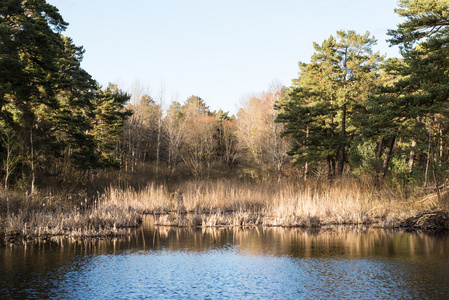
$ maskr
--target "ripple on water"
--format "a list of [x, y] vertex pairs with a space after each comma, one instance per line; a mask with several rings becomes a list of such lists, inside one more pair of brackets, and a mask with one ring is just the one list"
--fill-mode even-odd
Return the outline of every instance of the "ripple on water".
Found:
[[425, 236], [379, 234], [380, 240], [372, 236], [346, 235], [342, 237], [333, 234], [313, 236], [299, 231], [264, 231], [244, 231], [242, 236], [231, 232], [223, 232], [223, 241], [216, 232], [212, 238], [203, 232], [177, 233], [183, 239], [176, 240], [168, 233], [165, 238], [158, 241], [151, 235], [144, 245], [133, 241], [123, 245], [96, 244], [98, 251], [79, 249], [73, 244], [25, 250], [19, 247], [14, 249], [0, 248], [0, 265], [2, 269], [0, 276], [0, 296], [7, 298], [102, 299], [316, 299], [322, 298], [343, 299], [447, 299], [449, 288], [446, 281], [449, 276], [448, 240], [436, 241]]

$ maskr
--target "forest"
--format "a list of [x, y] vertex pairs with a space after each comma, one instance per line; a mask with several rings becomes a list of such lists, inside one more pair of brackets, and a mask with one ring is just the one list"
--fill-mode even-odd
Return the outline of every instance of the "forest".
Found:
[[[167, 215], [160, 224], [181, 225], [260, 224], [294, 226], [318, 226], [322, 223], [355, 223], [397, 227], [408, 217], [429, 209], [447, 210], [446, 190], [449, 167], [448, 135], [449, 125], [449, 3], [445, 1], [400, 0], [395, 11], [404, 21], [388, 32], [390, 44], [399, 46], [402, 58], [387, 58], [375, 51], [376, 39], [368, 32], [361, 34], [351, 30], [341, 30], [320, 43], [314, 43], [314, 52], [309, 62], [299, 62], [299, 71], [289, 87], [275, 82], [264, 91], [248, 96], [235, 116], [221, 110], [212, 112], [204, 99], [195, 94], [182, 102], [174, 101], [166, 105], [163, 88], [158, 95], [150, 95], [142, 84], [136, 83], [131, 93], [124, 92], [116, 83], [103, 88], [81, 66], [84, 49], [62, 34], [68, 26], [56, 7], [44, 1], [5, 0], [0, 7], [0, 210], [3, 235], [13, 235], [45, 224], [47, 234], [72, 234], [81, 227], [88, 228], [92, 234], [98, 234], [100, 228], [133, 226], [139, 223], [139, 213], [160, 213], [177, 212], [176, 217]], [[61, 215], [72, 214], [69, 221], [60, 221]], [[113, 214], [120, 220], [105, 220]], [[189, 219], [183, 214], [195, 212]], [[197, 214], [208, 211], [207, 216]]]

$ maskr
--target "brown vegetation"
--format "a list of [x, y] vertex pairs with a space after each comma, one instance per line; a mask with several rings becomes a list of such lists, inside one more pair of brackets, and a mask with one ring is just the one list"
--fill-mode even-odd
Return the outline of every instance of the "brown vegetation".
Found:
[[[0, 193], [0, 237], [4, 240], [47, 238], [51, 236], [76, 237], [114, 236], [127, 234], [128, 228], [139, 226], [143, 214], [157, 214], [156, 224], [162, 226], [196, 227], [245, 226], [321, 227], [326, 225], [351, 224], [388, 228], [393, 228], [402, 226], [421, 229], [446, 229], [447, 205], [444, 188], [436, 189], [441, 195], [397, 181], [380, 182], [376, 176], [369, 176], [369, 172], [352, 173], [347, 166], [344, 176], [329, 178], [324, 163], [292, 165], [292, 158], [286, 155], [293, 141], [281, 135], [284, 124], [275, 122], [278, 112], [273, 106], [283, 95], [283, 87], [274, 86], [267, 92], [249, 97], [240, 110], [236, 119], [221, 111], [212, 113], [201, 98], [192, 95], [184, 104], [173, 102], [164, 115], [161, 106], [148, 96], [140, 93], [129, 107], [134, 113], [126, 122], [122, 137], [115, 142], [115, 156], [122, 161], [120, 170], [76, 170], [65, 163], [64, 171], [56, 176], [37, 176], [37, 188], [28, 193], [29, 185], [25, 182], [8, 190], [9, 175], [4, 178], [5, 188]], [[440, 210], [438, 222], [422, 212]], [[20, 182], [16, 173], [15, 182]]]
[[[142, 214], [157, 214], [156, 225], [192, 227], [241, 226], [319, 227], [324, 225], [353, 224], [387, 228], [403, 226], [424, 229], [447, 229], [447, 199], [437, 204], [417, 194], [413, 197], [405, 198], [389, 189], [379, 190], [360, 181], [351, 179], [328, 181], [287, 182], [267, 181], [258, 183], [225, 179], [219, 180], [192, 180], [170, 185], [152, 183], [139, 190], [130, 187], [125, 189], [109, 187], [103, 195], [98, 195], [95, 201], [85, 201], [72, 200], [72, 207], [61, 207], [56, 200], [36, 196], [21, 200], [17, 199], [10, 201], [1, 221], [1, 233], [5, 240], [40, 238], [57, 235], [75, 237], [98, 236], [109, 236], [126, 234], [125, 228], [139, 226]], [[444, 222], [429, 223], [429, 212], [420, 216], [420, 213], [437, 207], [443, 211], [432, 213]], [[413, 223], [413, 216], [418, 221]], [[427, 221], [423, 223], [424, 216]]]
[[[92, 203], [85, 201], [80, 202], [71, 207], [66, 204], [75, 202], [70, 199], [58, 199], [55, 197], [43, 197], [42, 195], [26, 196], [21, 198], [9, 192], [8, 196], [15, 196], [11, 201], [7, 196], [6, 201], [2, 201], [6, 207], [2, 206], [2, 212], [0, 222], [0, 235], [5, 241], [28, 240], [37, 238], [46, 239], [53, 236], [76, 237], [87, 237], [118, 236], [127, 234], [127, 228], [140, 226], [142, 218], [141, 215], [131, 208], [124, 205], [117, 205], [101, 197]], [[60, 205], [62, 200], [66, 205]]]
[[421, 201], [422, 194], [406, 198], [386, 188], [380, 191], [373, 187], [356, 180], [347, 179], [338, 181], [309, 181], [302, 183], [294, 183], [262, 182], [258, 183], [242, 182], [230, 180], [216, 180], [202, 181], [192, 180], [172, 187], [174, 192], [163, 186], [150, 185], [140, 191], [129, 189], [122, 191], [110, 188], [108, 192], [108, 197], [117, 203], [126, 202], [144, 212], [166, 215], [157, 222], [162, 225], [189, 226], [253, 226], [257, 225], [276, 226], [296, 226], [311, 227], [329, 224], [360, 224], [384, 227], [398, 227], [402, 221], [423, 211], [434, 207], [447, 208], [447, 202], [440, 203]]
[[439, 210], [429, 210], [420, 213], [412, 217], [408, 218], [403, 222], [402, 221], [401, 226], [409, 228], [429, 230], [439, 230], [444, 229], [449, 230], [449, 215], [447, 212]]

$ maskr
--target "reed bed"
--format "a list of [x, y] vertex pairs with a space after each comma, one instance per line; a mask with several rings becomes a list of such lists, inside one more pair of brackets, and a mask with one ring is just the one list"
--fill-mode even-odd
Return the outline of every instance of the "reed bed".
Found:
[[257, 225], [314, 227], [333, 224], [361, 224], [388, 228], [397, 227], [407, 219], [425, 210], [440, 208], [447, 209], [446, 199], [440, 203], [433, 201], [422, 201], [433, 197], [431, 195], [418, 194], [406, 197], [387, 188], [379, 189], [356, 180], [345, 179], [337, 181], [296, 183], [263, 182], [259, 183], [243, 182], [232, 180], [192, 180], [171, 187], [152, 184], [140, 190], [131, 189], [121, 190], [110, 187], [106, 192], [106, 198], [118, 205], [126, 204], [141, 213], [161, 214], [157, 225], [214, 227], [215, 226], [253, 226]]
[[1, 223], [2, 227], [0, 232], [4, 240], [11, 241], [38, 239], [47, 239], [54, 236], [73, 237], [94, 237], [117, 236], [127, 235], [129, 227], [136, 227], [140, 225], [142, 220], [142, 215], [125, 206], [118, 206], [108, 201], [98, 201], [94, 206], [88, 209], [79, 209], [77, 206], [70, 210], [64, 209], [59, 209], [53, 210], [45, 209], [21, 210], [16, 213], [10, 213], [3, 218]]
[[246, 182], [225, 179], [227, 180], [192, 180], [177, 184], [167, 185], [152, 183], [141, 189], [128, 188], [121, 189], [111, 186], [91, 201], [83, 200], [69, 208], [53, 203], [53, 209], [35, 203], [47, 203], [43, 200], [36, 200], [25, 208], [2, 215], [0, 233], [5, 239], [28, 238], [55, 236], [81, 237], [112, 236], [126, 234], [126, 228], [139, 226], [143, 214], [151, 214], [158, 215], [155, 225], [192, 227], [245, 226], [319, 227], [324, 225], [345, 224], [366, 225], [387, 228], [398, 227], [422, 212], [439, 210], [447, 217], [447, 197], [443, 190], [441, 202], [436, 202], [432, 194], [416, 193], [412, 196], [405, 197], [403, 193], [396, 193], [387, 187], [381, 189], [353, 179], [346, 179], [329, 181], [287, 182]]

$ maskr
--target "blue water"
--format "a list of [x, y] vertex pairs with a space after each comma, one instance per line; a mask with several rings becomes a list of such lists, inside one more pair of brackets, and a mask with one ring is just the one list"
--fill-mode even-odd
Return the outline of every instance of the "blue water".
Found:
[[103, 299], [449, 299], [449, 235], [432, 235], [375, 229], [364, 230], [343, 228], [317, 232], [298, 229], [261, 228], [253, 229], [190, 230], [145, 228], [126, 238], [83, 241], [56, 240], [51, 242], [0, 247], [0, 298]]

